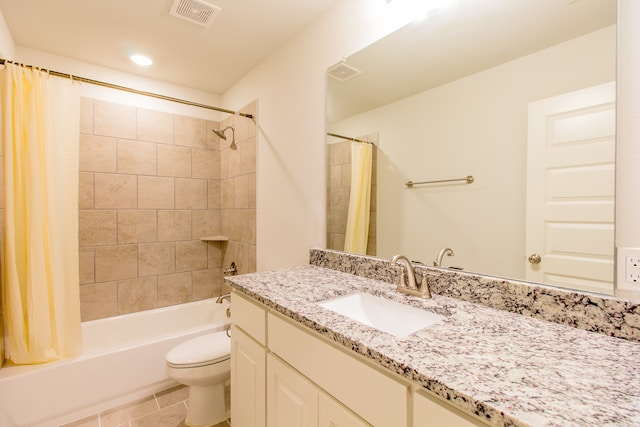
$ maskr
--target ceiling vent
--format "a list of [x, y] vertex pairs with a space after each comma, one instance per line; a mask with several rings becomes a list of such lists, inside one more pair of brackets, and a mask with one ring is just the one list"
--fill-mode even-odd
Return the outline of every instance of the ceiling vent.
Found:
[[173, 4], [170, 10], [171, 15], [184, 19], [198, 25], [205, 27], [209, 27], [217, 16], [221, 9], [218, 7], [201, 0], [174, 0]]
[[333, 78], [340, 81], [345, 81], [355, 77], [361, 74], [363, 72], [356, 68], [347, 64], [343, 60], [328, 69], [328, 75]]

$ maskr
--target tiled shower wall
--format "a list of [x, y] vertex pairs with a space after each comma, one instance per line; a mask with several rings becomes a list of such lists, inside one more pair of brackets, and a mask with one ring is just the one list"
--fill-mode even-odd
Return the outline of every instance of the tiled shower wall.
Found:
[[[327, 248], [342, 251], [344, 247], [347, 218], [351, 186], [351, 141], [342, 141], [328, 145], [328, 180], [327, 203]], [[376, 228], [377, 160], [377, 148], [374, 144], [373, 149], [370, 218], [367, 248], [367, 255], [376, 256]], [[366, 140], [374, 140], [372, 135]]]
[[[81, 105], [79, 221], [80, 263], [80, 289], [82, 320], [90, 320], [212, 297], [224, 292], [222, 270], [235, 260], [240, 273], [255, 271], [255, 228], [256, 126], [254, 120], [232, 115], [221, 123], [84, 98]], [[210, 130], [234, 124], [237, 149], [228, 148], [232, 133], [227, 130], [228, 141], [221, 140]], [[200, 237], [226, 234], [229, 242], [204, 242]], [[256, 107], [254, 103], [242, 110], [256, 115]]]

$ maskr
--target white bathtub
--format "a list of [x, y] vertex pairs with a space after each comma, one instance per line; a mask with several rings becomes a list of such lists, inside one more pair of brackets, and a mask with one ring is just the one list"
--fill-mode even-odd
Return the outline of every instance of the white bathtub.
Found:
[[165, 355], [173, 346], [190, 338], [209, 332], [223, 330], [229, 321], [226, 317], [227, 302], [216, 304], [214, 299], [200, 301], [82, 323], [85, 353], [77, 358], [39, 365], [25, 366], [6, 365], [0, 369], [0, 427], [54, 427], [151, 394], [176, 384], [164, 374]]

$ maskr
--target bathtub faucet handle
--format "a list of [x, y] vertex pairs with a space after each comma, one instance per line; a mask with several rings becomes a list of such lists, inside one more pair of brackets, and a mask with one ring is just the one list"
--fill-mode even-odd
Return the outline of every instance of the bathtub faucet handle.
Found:
[[222, 304], [224, 300], [226, 300], [230, 303], [229, 304], [231, 303], [230, 294], [231, 293], [226, 293], [228, 294], [223, 294], [219, 295], [215, 302], [218, 304]]

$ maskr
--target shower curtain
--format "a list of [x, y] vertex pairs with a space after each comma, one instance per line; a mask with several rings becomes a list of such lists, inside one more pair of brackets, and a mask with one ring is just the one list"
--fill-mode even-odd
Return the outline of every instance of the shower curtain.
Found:
[[368, 143], [363, 143], [353, 142], [351, 145], [351, 182], [344, 250], [351, 253], [366, 254], [367, 247], [370, 211], [371, 187], [371, 176], [373, 145]]
[[78, 256], [78, 225], [79, 129], [80, 103], [79, 85], [65, 79], [50, 76], [45, 72], [7, 63], [4, 70], [0, 70], [0, 106], [3, 150], [5, 213], [4, 218], [3, 299], [9, 359], [16, 364], [35, 364], [72, 356], [78, 353], [81, 347]]

